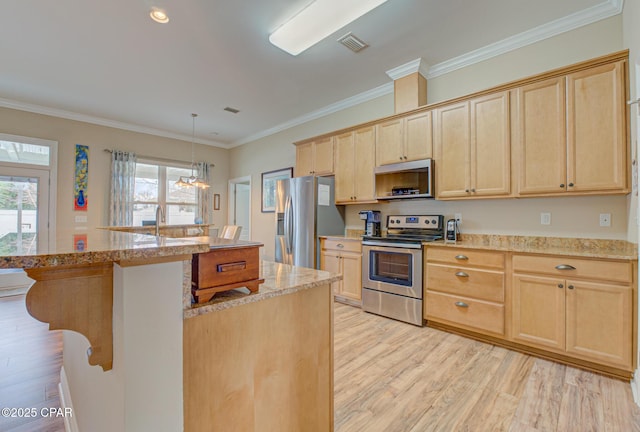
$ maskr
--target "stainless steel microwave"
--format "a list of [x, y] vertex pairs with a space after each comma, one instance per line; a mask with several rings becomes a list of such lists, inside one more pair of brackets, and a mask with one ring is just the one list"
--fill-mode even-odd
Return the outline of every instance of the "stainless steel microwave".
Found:
[[375, 177], [376, 199], [381, 200], [411, 199], [428, 198], [434, 198], [435, 194], [434, 183], [434, 163], [432, 159], [419, 160], [381, 166], [375, 168]]

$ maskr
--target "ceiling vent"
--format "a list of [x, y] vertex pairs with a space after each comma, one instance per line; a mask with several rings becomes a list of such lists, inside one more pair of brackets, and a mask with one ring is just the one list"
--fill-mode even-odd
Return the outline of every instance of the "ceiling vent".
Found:
[[231, 113], [236, 114], [240, 112], [240, 110], [230, 107], [225, 107], [224, 110]]
[[366, 43], [355, 36], [351, 32], [338, 39], [338, 43], [339, 42], [354, 52], [359, 52], [369, 46]]

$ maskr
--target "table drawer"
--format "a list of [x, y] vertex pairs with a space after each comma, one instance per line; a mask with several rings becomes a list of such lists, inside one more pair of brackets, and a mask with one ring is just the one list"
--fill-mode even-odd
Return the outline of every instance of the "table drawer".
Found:
[[504, 335], [504, 305], [477, 300], [464, 297], [428, 291], [427, 291], [425, 300], [426, 304], [425, 311], [427, 320], [443, 321], [452, 325], [458, 325], [481, 331], [500, 335]]
[[501, 252], [479, 250], [447, 247], [437, 247], [427, 246], [426, 251], [426, 259], [429, 261], [468, 266], [476, 266], [500, 269], [504, 269], [505, 263], [505, 254]]
[[251, 247], [249, 248], [238, 248], [214, 250], [210, 252], [194, 255], [192, 261], [192, 280], [195, 287], [200, 289], [219, 286], [258, 279], [259, 277], [259, 247]]
[[632, 266], [630, 262], [599, 260], [594, 260], [578, 258], [555, 256], [519, 255], [514, 255], [512, 259], [513, 267], [513, 272], [520, 272], [550, 275], [565, 278], [584, 278], [616, 282], [629, 283], [632, 281]]
[[360, 240], [352, 239], [323, 239], [322, 248], [326, 250], [331, 250], [351, 252], [360, 253], [362, 252], [362, 245]]
[[449, 266], [434, 264], [427, 264], [427, 289], [457, 295], [501, 303], [504, 301], [504, 273], [500, 271], [483, 270]]

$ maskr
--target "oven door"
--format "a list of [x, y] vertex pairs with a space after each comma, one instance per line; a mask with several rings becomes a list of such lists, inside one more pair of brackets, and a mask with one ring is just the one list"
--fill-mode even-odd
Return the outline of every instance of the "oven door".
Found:
[[422, 247], [414, 248], [409, 248], [393, 246], [375, 246], [363, 244], [363, 287], [375, 290], [419, 299], [423, 298], [422, 277]]

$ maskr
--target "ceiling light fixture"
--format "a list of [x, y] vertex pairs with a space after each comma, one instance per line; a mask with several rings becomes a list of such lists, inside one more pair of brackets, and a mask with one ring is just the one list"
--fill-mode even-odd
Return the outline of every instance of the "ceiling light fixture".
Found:
[[269, 37], [269, 42], [292, 55], [297, 55], [336, 31], [382, 4], [388, 0], [315, 0], [272, 33]]
[[167, 23], [169, 22], [169, 18], [165, 11], [161, 9], [154, 7], [153, 7], [150, 12], [150, 17], [155, 21], [159, 23]]
[[194, 159], [194, 153], [195, 131], [195, 118], [199, 115], [195, 113], [192, 113], [192, 131], [191, 154], [191, 176], [189, 177], [181, 176], [175, 185], [179, 187], [196, 187], [204, 189], [211, 187], [202, 179], [194, 175], [194, 168], [195, 164]]

